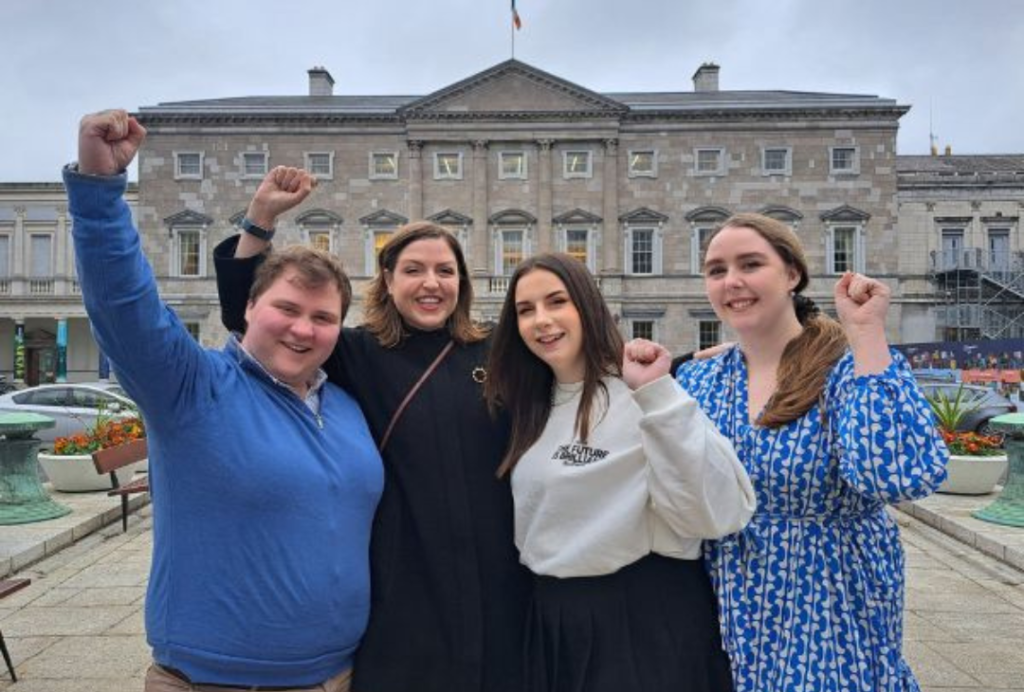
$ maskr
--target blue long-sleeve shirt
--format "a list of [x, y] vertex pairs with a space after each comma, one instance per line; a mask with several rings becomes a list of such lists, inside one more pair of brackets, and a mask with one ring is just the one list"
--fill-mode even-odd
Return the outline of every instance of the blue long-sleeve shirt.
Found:
[[170, 308], [162, 304], [123, 195], [127, 176], [89, 177], [66, 167], [64, 176], [74, 223], [73, 234], [82, 293], [97, 342], [111, 361], [123, 388], [139, 405], [146, 419], [154, 518], [153, 560], [146, 603], [147, 636], [157, 662], [180, 670], [194, 681], [221, 684], [290, 686], [320, 683], [349, 667], [367, 622], [369, 607], [369, 542], [371, 522], [383, 485], [382, 463], [360, 409], [345, 391], [328, 383], [322, 388], [319, 417], [291, 390], [277, 382], [245, 356], [233, 338], [223, 350], [203, 350], [187, 332]]

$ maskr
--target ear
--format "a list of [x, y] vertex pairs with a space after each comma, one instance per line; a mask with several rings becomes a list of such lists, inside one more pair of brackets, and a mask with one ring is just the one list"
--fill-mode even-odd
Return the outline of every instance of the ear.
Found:
[[247, 302], [245, 311], [244, 316], [245, 321], [247, 325], [251, 322], [250, 317], [251, 313], [255, 306], [255, 301], [251, 300]]
[[393, 272], [388, 269], [384, 269], [383, 274], [387, 289], [388, 294], [392, 296]]
[[800, 283], [801, 277], [799, 270], [793, 266], [788, 266], [788, 289], [792, 292], [799, 283]]

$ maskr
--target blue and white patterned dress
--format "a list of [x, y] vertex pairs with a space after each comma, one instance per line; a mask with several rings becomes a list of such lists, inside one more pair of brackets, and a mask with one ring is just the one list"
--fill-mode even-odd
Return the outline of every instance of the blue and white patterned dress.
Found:
[[723, 640], [730, 656], [737, 692], [867, 692], [919, 690], [916, 681], [901, 654], [904, 560], [897, 527], [885, 511], [885, 504], [929, 495], [943, 480], [948, 453], [934, 427], [930, 411], [904, 358], [893, 350], [893, 364], [879, 375], [855, 377], [853, 359], [849, 352], [834, 366], [819, 402], [799, 419], [774, 430], [749, 424], [747, 366], [737, 347], [716, 358], [686, 363], [678, 372], [678, 380], [733, 443], [756, 489], [758, 506], [752, 522], [741, 532], [707, 544], [706, 554], [719, 603]]

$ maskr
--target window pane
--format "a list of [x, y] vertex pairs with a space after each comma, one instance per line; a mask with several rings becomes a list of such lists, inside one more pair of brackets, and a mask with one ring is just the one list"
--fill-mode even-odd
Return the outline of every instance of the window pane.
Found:
[[501, 269], [503, 275], [510, 275], [518, 264], [524, 259], [524, 235], [523, 231], [504, 231], [501, 235], [501, 240], [502, 244], [501, 251]]
[[566, 230], [566, 253], [572, 256], [580, 261], [584, 264], [588, 264], [588, 230]]
[[697, 155], [697, 170], [700, 172], [714, 172], [719, 170], [720, 150], [698, 150]]
[[197, 153], [183, 153], [178, 155], [179, 176], [201, 176], [201, 156]]
[[383, 177], [393, 177], [397, 175], [397, 167], [396, 154], [392, 153], [375, 153], [373, 156], [373, 175]]
[[764, 165], [766, 171], [784, 171], [787, 167], [787, 157], [788, 151], [785, 149], [766, 149], [764, 155]]
[[308, 155], [309, 172], [314, 175], [320, 175], [327, 176], [331, 175], [331, 159], [330, 154], [324, 153], [313, 153]]
[[330, 233], [325, 231], [309, 232], [309, 242], [310, 246], [316, 249], [330, 252], [331, 248], [330, 237]]
[[649, 229], [633, 229], [632, 234], [632, 273], [639, 274], [648, 274], [653, 272], [653, 230]]
[[458, 177], [461, 175], [460, 166], [460, 158], [458, 153], [440, 153], [436, 155], [437, 167], [437, 173], [439, 177]]
[[851, 170], [854, 166], [855, 148], [834, 148], [832, 152], [832, 168], [835, 170]]
[[503, 177], [523, 177], [524, 173], [525, 155], [520, 152], [503, 152], [500, 157], [501, 163], [501, 172]]
[[374, 231], [374, 255], [377, 256], [393, 235], [393, 230]]
[[265, 154], [260, 154], [244, 153], [243, 157], [244, 175], [264, 175], [266, 172], [266, 158]]
[[30, 277], [35, 278], [47, 278], [52, 277], [51, 258], [52, 236], [47, 234], [31, 235], [31, 270]]
[[834, 231], [834, 243], [833, 266], [835, 273], [841, 273], [854, 270], [854, 251], [855, 229], [851, 228], [836, 228]]
[[632, 320], [632, 338], [640, 338], [650, 340], [654, 340], [654, 322], [651, 320]]
[[10, 269], [10, 236], [2, 235], [0, 238], [0, 279], [5, 278], [9, 278], [11, 274]]
[[570, 151], [565, 153], [565, 172], [568, 174], [586, 174], [589, 170], [589, 160], [590, 152], [580, 151]]
[[185, 322], [184, 325], [188, 333], [198, 342], [200, 339], [200, 327], [199, 323], [193, 322]]
[[654, 151], [635, 151], [631, 153], [629, 162], [630, 172], [635, 174], [648, 173], [653, 173], [654, 169]]
[[198, 231], [179, 231], [178, 235], [179, 249], [179, 265], [180, 269], [179, 274], [182, 276], [199, 276], [199, 245], [200, 235]]
[[716, 321], [707, 320], [699, 322], [699, 330], [698, 349], [703, 349], [712, 347], [720, 343], [720, 323]]

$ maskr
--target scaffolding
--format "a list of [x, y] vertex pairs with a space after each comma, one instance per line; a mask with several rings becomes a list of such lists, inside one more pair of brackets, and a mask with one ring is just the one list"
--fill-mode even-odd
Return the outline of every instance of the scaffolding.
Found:
[[978, 248], [961, 249], [931, 252], [931, 279], [936, 291], [936, 322], [940, 339], [946, 341], [961, 341], [985, 339], [1024, 339], [1024, 252], [999, 252]]

